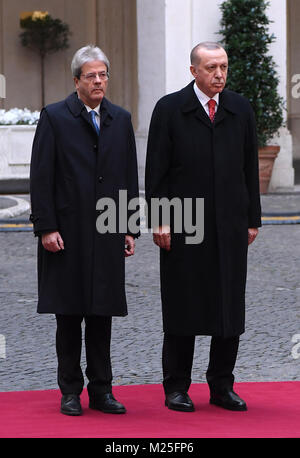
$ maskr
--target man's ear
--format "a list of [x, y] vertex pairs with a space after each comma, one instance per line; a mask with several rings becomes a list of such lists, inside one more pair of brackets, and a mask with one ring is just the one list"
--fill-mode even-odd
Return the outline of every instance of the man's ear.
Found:
[[196, 70], [194, 66], [192, 64], [190, 67], [190, 71], [194, 78], [196, 77]]

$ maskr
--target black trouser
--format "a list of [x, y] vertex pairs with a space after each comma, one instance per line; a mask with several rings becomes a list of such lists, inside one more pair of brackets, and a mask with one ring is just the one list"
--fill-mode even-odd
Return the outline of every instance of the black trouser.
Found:
[[[165, 333], [163, 347], [163, 384], [166, 395], [176, 391], [188, 391], [190, 386], [195, 343], [195, 336], [173, 336]], [[233, 371], [236, 361], [239, 343], [239, 336], [227, 339], [212, 336], [211, 342], [209, 363], [206, 375], [210, 390], [219, 392], [228, 388], [232, 388], [234, 381]]]
[[86, 375], [89, 381], [87, 388], [90, 397], [94, 398], [103, 393], [111, 392], [112, 386], [112, 376], [110, 352], [111, 330], [111, 325], [112, 321], [111, 317], [91, 316], [87, 317], [77, 316], [56, 315], [57, 324], [56, 341], [56, 348], [58, 360], [58, 384], [62, 394], [81, 394], [84, 384], [84, 379], [80, 364], [82, 344], [82, 334], [81, 323], [85, 318], [85, 335], [86, 357], [87, 366], [86, 369]]

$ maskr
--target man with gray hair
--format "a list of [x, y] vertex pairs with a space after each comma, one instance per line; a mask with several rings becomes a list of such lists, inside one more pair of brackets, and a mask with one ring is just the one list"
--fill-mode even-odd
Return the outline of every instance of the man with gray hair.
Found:
[[35, 234], [38, 238], [38, 312], [55, 314], [57, 323], [56, 346], [58, 361], [58, 383], [62, 394], [61, 413], [68, 415], [82, 415], [80, 396], [85, 382], [80, 363], [82, 339], [81, 323], [85, 320], [86, 372], [88, 380], [89, 407], [107, 413], [125, 413], [125, 407], [115, 399], [112, 393], [112, 374], [110, 352], [112, 316], [125, 316], [127, 312], [124, 275], [125, 269], [125, 257], [134, 255], [135, 245], [134, 238], [139, 234], [131, 234], [128, 227], [121, 233], [98, 233], [96, 225], [97, 216], [96, 205], [100, 198], [114, 199], [118, 215], [118, 191], [125, 190], [129, 200], [138, 197], [138, 182], [135, 140], [130, 114], [122, 108], [113, 104], [105, 98], [109, 77], [109, 61], [99, 47], [89, 45], [77, 51], [71, 65], [76, 91], [64, 100], [47, 106], [42, 110], [33, 145], [30, 177], [32, 213], [30, 218], [33, 223]]
[[239, 336], [244, 332], [245, 320], [245, 291], [248, 245], [253, 242], [261, 225], [261, 214], [259, 192], [257, 144], [254, 114], [249, 102], [242, 96], [225, 88], [228, 69], [228, 58], [224, 48], [217, 43], [206, 42], [198, 44], [192, 51], [190, 69], [194, 80], [180, 91], [163, 97], [157, 104], [153, 113], [149, 133], [146, 169], [146, 198], [149, 205], [152, 198], [204, 199], [204, 241], [197, 245], [185, 245], [185, 234], [177, 234], [174, 230], [174, 222], [154, 228], [154, 242], [160, 247], [161, 289], [164, 333], [163, 354], [163, 382], [166, 405], [169, 409], [194, 412], [194, 405], [188, 394], [191, 381], [195, 336], [200, 335], [211, 336], [210, 357], [206, 376], [210, 391], [210, 403], [230, 410], [243, 411], [247, 410], [246, 402], [233, 391], [234, 377], [233, 373], [239, 345]]

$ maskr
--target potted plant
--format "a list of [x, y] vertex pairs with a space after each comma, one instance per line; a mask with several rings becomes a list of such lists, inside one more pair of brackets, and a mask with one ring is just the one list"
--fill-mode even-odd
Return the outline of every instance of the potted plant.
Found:
[[253, 108], [256, 118], [259, 152], [260, 190], [262, 194], [267, 192], [274, 162], [279, 152], [280, 147], [271, 145], [270, 142], [283, 124], [283, 117], [284, 103], [278, 92], [278, 78], [273, 59], [269, 52], [269, 45], [275, 41], [275, 35], [268, 32], [268, 26], [271, 22], [265, 12], [270, 3], [263, 0], [226, 0], [220, 6], [222, 14], [220, 34], [224, 37], [222, 41], [229, 57], [230, 67], [228, 78], [228, 88], [241, 94], [248, 98]]
[[40, 57], [41, 67], [41, 94], [42, 108], [45, 104], [45, 59], [48, 54], [62, 50], [69, 47], [69, 37], [70, 33], [69, 26], [59, 19], [55, 19], [51, 17], [48, 12], [36, 11], [29, 13], [22, 13], [20, 21], [20, 27], [25, 30], [20, 35], [22, 45], [38, 53]]

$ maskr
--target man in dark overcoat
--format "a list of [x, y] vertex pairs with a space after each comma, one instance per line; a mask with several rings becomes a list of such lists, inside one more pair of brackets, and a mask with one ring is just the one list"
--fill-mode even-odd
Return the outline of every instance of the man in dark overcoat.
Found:
[[151, 199], [174, 198], [204, 199], [204, 237], [202, 243], [187, 245], [184, 232], [180, 234], [174, 231], [174, 221], [169, 225], [161, 223], [154, 230], [154, 241], [160, 248], [161, 290], [164, 334], [163, 353], [163, 383], [168, 409], [194, 411], [194, 405], [187, 393], [190, 385], [195, 339], [196, 334], [211, 336], [210, 359], [206, 375], [210, 390], [210, 403], [232, 410], [247, 410], [246, 404], [233, 390], [233, 372], [237, 355], [240, 335], [244, 332], [245, 312], [245, 290], [248, 246], [255, 238], [261, 225], [261, 214], [259, 190], [257, 145], [254, 115], [249, 102], [244, 97], [225, 88], [228, 68], [228, 59], [225, 50], [217, 43], [204, 42], [196, 46], [191, 53], [191, 70], [194, 80], [186, 87], [178, 92], [165, 96], [159, 100], [154, 110], [150, 126], [146, 165], [146, 198], [149, 209], [151, 205]]
[[56, 346], [58, 359], [58, 383], [62, 393], [61, 412], [68, 415], [78, 415], [82, 413], [80, 398], [84, 383], [80, 362], [82, 336], [81, 325], [84, 318], [88, 387], [90, 407], [108, 413], [125, 413], [125, 407], [114, 399], [112, 392], [112, 376], [110, 350], [112, 316], [127, 316], [124, 275], [125, 271], [125, 257], [134, 254], [136, 233], [118, 231], [117, 224], [115, 233], [99, 231], [96, 223], [100, 213], [95, 209], [100, 199], [109, 197], [116, 206], [116, 214], [119, 215], [119, 192], [125, 192], [128, 200], [138, 197], [138, 183], [135, 139], [130, 114], [105, 98], [109, 76], [109, 61], [103, 52], [95, 46], [87, 46], [77, 51], [72, 62], [72, 70], [76, 91], [64, 100], [47, 106], [42, 110], [33, 145], [30, 177], [32, 213], [31, 217], [38, 240], [38, 312], [55, 314], [57, 322]]

